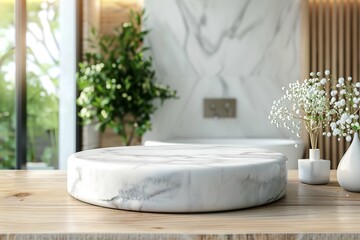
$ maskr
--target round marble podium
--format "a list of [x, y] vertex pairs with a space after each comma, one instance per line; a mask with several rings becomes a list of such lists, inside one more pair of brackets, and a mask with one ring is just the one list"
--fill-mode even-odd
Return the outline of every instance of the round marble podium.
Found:
[[279, 199], [285, 195], [287, 182], [286, 157], [279, 153], [274, 153], [259, 149], [244, 149], [233, 147], [188, 145], [186, 146], [143, 146], [108, 148], [89, 150], [73, 154], [68, 159], [68, 169], [67, 184], [68, 192], [74, 197], [82, 201], [105, 207], [129, 210], [152, 212], [205, 212], [238, 209], [251, 207], [269, 203]]

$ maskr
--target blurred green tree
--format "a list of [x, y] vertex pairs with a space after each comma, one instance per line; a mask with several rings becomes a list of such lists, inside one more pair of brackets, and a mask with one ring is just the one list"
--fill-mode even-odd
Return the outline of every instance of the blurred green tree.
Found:
[[[57, 92], [59, 72], [59, 45], [57, 42], [59, 26], [58, 19], [58, 2], [46, 0], [33, 0], [27, 2], [27, 15], [28, 19], [27, 30], [27, 104], [28, 153], [27, 161], [36, 162], [44, 162], [50, 166], [57, 167], [58, 146], [57, 142], [58, 130], [58, 99]], [[4, 43], [0, 50], [0, 168], [14, 168], [15, 164], [15, 122], [14, 99], [14, 86], [15, 72], [13, 68], [14, 64], [14, 5], [13, 1], [2, 1], [0, 11], [1, 16], [0, 21], [0, 38]]]

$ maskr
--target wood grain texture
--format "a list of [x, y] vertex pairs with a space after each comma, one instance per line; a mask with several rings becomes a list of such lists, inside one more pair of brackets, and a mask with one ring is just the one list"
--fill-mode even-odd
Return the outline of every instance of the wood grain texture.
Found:
[[223, 239], [318, 239], [325, 235], [331, 239], [336, 239], [341, 236], [347, 239], [360, 239], [360, 194], [347, 192], [339, 187], [336, 181], [334, 170], [332, 174], [331, 181], [328, 185], [307, 185], [299, 183], [297, 179], [297, 172], [293, 169], [289, 174], [288, 194], [284, 198], [272, 204], [243, 210], [201, 214], [167, 214], [145, 213], [108, 209], [90, 205], [74, 199], [66, 193], [66, 172], [58, 171], [0, 171], [0, 239], [25, 239], [30, 236], [34, 238], [49, 239], [96, 239], [100, 238], [121, 239]]

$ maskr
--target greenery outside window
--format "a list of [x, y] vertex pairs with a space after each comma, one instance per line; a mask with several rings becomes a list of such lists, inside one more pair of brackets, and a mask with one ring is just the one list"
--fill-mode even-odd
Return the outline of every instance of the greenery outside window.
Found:
[[[60, 69], [59, 68], [59, 39], [60, 35], [59, 28], [59, 0], [26, 0], [26, 7], [27, 22], [26, 27], [26, 101], [27, 149], [26, 164], [27, 168], [58, 168], [58, 90]], [[13, 0], [0, 0], [0, 95], [0, 169], [12, 169], [16, 167], [15, 145], [16, 115], [14, 103], [15, 96], [15, 76], [16, 68], [14, 57], [17, 50], [15, 47], [15, 24], [17, 20], [15, 16], [16, 7]]]

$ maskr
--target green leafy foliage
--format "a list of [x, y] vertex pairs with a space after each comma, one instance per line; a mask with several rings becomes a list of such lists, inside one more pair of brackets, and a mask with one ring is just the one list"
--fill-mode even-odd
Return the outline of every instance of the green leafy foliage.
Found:
[[[14, 87], [13, 83], [5, 80], [5, 74], [1, 70], [1, 65], [13, 60], [12, 50], [11, 50], [4, 54], [0, 65], [0, 127], [0, 169], [10, 169], [15, 167], [15, 125], [14, 102]], [[8, 55], [9, 57], [3, 57]]]
[[155, 73], [152, 67], [152, 58], [144, 58], [144, 52], [149, 50], [142, 45], [144, 37], [148, 34], [148, 31], [141, 31], [142, 14], [138, 13], [132, 13], [130, 22], [125, 23], [117, 30], [115, 35], [109, 35], [99, 36], [94, 28], [92, 34], [91, 45], [93, 49], [85, 54], [85, 60], [79, 65], [80, 67], [78, 74], [78, 85], [81, 92], [77, 102], [80, 107], [79, 115], [83, 120], [85, 124], [89, 124], [94, 119], [98, 121], [98, 127], [100, 131], [104, 131], [106, 127], [112, 128], [122, 139], [125, 145], [130, 145], [133, 137], [141, 137], [147, 131], [151, 129], [150, 115], [155, 112], [156, 108], [154, 100], [158, 99], [162, 102], [167, 99], [176, 98], [176, 91], [171, 90], [169, 86], [162, 85], [155, 82]]
[[[31, 45], [27, 45], [27, 161], [34, 162], [45, 162], [49, 166], [58, 167], [58, 98], [56, 91], [58, 84], [59, 74], [50, 73], [55, 69], [59, 69], [59, 45], [56, 36], [59, 30], [59, 18], [58, 11], [59, 5], [58, 1], [54, 1], [34, 0], [27, 4], [27, 10], [28, 14], [27, 19], [28, 23], [27, 32], [28, 38], [36, 39], [37, 45], [41, 45], [41, 48]], [[37, 52], [41, 51], [41, 55]]]
[[0, 1], [0, 12], [1, 16], [0, 21], [0, 28], [6, 27], [10, 24], [8, 23], [14, 23], [14, 13], [15, 1]]
[[[27, 161], [36, 162], [42, 161], [51, 166], [57, 167], [58, 146], [57, 142], [58, 128], [58, 98], [56, 94], [56, 90], [51, 91], [46, 87], [51, 85], [56, 89], [58, 82], [58, 76], [49, 73], [58, 67], [59, 63], [57, 53], [60, 49], [49, 48], [49, 41], [58, 45], [56, 41], [56, 34], [58, 30], [58, 4], [55, 2], [51, 2], [40, 0], [35, 0], [27, 4], [27, 19], [28, 23], [27, 34], [28, 37], [36, 37], [37, 41], [36, 45], [27, 46], [27, 86]], [[0, 48], [0, 168], [10, 169], [15, 167], [15, 105], [14, 107], [15, 93], [14, 86], [15, 72], [12, 67], [14, 63], [14, 1], [5, 1], [0, 8], [1, 17], [0, 22], [0, 38], [3, 44]], [[41, 80], [47, 78], [47, 86], [45, 86]], [[44, 61], [44, 54], [48, 56], [49, 61]], [[39, 45], [43, 50], [39, 52]], [[39, 30], [34, 33], [34, 29]], [[42, 37], [39, 37], [39, 32]]]
[[[38, 79], [39, 75], [32, 73], [28, 73], [27, 78], [27, 147], [27, 160], [33, 162], [37, 162], [41, 161], [46, 163], [50, 166], [57, 166], [58, 150], [58, 97], [53, 93], [47, 91]], [[45, 71], [46, 66], [39, 66]]]

